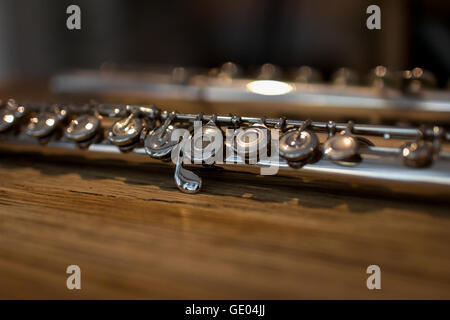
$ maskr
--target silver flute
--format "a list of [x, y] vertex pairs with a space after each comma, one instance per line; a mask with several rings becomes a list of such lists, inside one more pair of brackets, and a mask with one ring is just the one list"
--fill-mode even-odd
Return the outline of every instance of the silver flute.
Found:
[[[221, 167], [228, 170], [247, 171], [263, 174], [262, 168], [275, 168], [278, 175], [298, 178], [302, 184], [309, 181], [329, 183], [330, 187], [344, 188], [349, 185], [356, 190], [374, 190], [404, 194], [416, 194], [421, 196], [446, 198], [450, 193], [450, 153], [445, 150], [450, 140], [450, 133], [440, 126], [406, 127], [349, 123], [322, 122], [281, 118], [250, 117], [234, 115], [217, 115], [191, 114], [163, 111], [154, 106], [91, 103], [84, 105], [65, 105], [21, 104], [11, 98], [0, 105], [0, 128], [1, 146], [13, 143], [37, 144], [70, 149], [78, 148], [96, 152], [122, 153], [131, 152], [166, 161], [171, 159], [175, 166], [174, 180], [178, 188], [184, 193], [195, 193], [201, 190], [202, 179], [187, 166]], [[381, 137], [388, 140], [393, 139], [408, 140], [399, 147], [376, 146], [368, 137]], [[195, 124], [200, 124], [200, 134], [196, 133]], [[177, 129], [188, 133], [176, 136]], [[327, 136], [323, 142], [319, 136]]]
[[437, 89], [435, 75], [421, 68], [401, 71], [394, 71], [382, 66], [377, 66], [364, 77], [347, 68], [340, 68], [334, 73], [329, 81], [325, 82], [319, 71], [309, 66], [294, 68], [289, 72], [271, 64], [264, 64], [253, 74], [246, 73], [234, 63], [229, 62], [210, 70], [203, 70], [178, 67], [170, 69], [154, 68], [144, 71], [112, 69], [104, 68], [100, 70], [81, 70], [56, 75], [51, 78], [50, 85], [54, 92], [62, 94], [80, 94], [110, 96], [132, 96], [160, 103], [176, 105], [178, 109], [188, 105], [190, 110], [201, 104], [201, 111], [212, 113], [227, 112], [239, 113], [245, 107], [246, 112], [259, 114], [263, 108], [267, 114], [276, 117], [282, 114], [289, 114], [299, 118], [308, 117], [325, 120], [331, 117], [345, 119], [351, 118], [366, 122], [376, 123], [401, 120], [415, 123], [428, 122], [450, 123], [450, 80], [448, 89]]

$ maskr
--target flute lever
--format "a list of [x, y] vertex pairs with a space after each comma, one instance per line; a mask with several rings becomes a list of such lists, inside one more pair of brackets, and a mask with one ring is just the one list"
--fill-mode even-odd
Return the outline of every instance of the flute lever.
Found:
[[180, 142], [178, 148], [178, 154], [174, 176], [175, 181], [179, 190], [185, 193], [193, 194], [199, 192], [201, 188], [202, 183], [202, 179], [194, 173], [192, 171], [188, 170], [183, 167], [183, 157], [184, 159], [183, 150], [183, 142]]

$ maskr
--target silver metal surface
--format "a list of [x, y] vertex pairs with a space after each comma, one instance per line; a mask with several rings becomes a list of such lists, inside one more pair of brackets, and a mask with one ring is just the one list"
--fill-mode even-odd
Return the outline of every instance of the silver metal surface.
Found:
[[[230, 156], [224, 160], [224, 164], [215, 164], [228, 170], [243, 171], [254, 170], [259, 167], [270, 167], [275, 165], [279, 167], [278, 175], [302, 179], [306, 177], [310, 179], [330, 181], [346, 181], [346, 183], [361, 183], [369, 187], [384, 188], [388, 190], [394, 189], [405, 194], [416, 194], [434, 196], [444, 195], [448, 197], [450, 193], [450, 152], [441, 152], [440, 156], [430, 167], [418, 169], [404, 166], [401, 157], [400, 149], [384, 147], [368, 147], [361, 155], [363, 160], [354, 167], [345, 167], [325, 159], [313, 164], [307, 164], [301, 169], [294, 169], [289, 166], [288, 162], [282, 159], [277, 163], [273, 163], [272, 160], [260, 160], [254, 165], [246, 164], [245, 160], [235, 155]], [[120, 153], [118, 146], [107, 143], [91, 144], [87, 150], [94, 152], [111, 153]], [[20, 135], [0, 144], [5, 145], [11, 144], [38, 145], [37, 141], [24, 135]], [[50, 141], [48, 147], [63, 148], [77, 150], [76, 143], [56, 141]], [[144, 148], [135, 148], [132, 153], [148, 156]], [[329, 188], [334, 188], [332, 183]]]
[[202, 179], [191, 171], [184, 168], [183, 165], [183, 148], [179, 145], [178, 155], [175, 169], [174, 178], [177, 186], [181, 192], [194, 194], [200, 191], [202, 184]]
[[259, 123], [255, 123], [248, 127], [237, 131], [233, 139], [233, 148], [236, 153], [241, 154], [245, 154], [246, 157], [257, 157], [258, 154], [265, 154], [267, 149], [270, 138], [268, 137], [269, 131], [265, 125]]
[[[408, 138], [415, 139], [421, 132], [418, 128], [403, 126], [377, 125], [371, 124], [359, 124], [355, 123], [353, 127], [353, 133], [363, 135], [388, 136], [393, 138], [397, 137], [406, 139]], [[203, 120], [208, 121], [212, 120], [214, 118], [218, 124], [235, 124], [236, 116], [230, 115], [225, 116], [221, 115], [217, 116], [213, 115], [203, 115]], [[322, 121], [312, 121], [309, 129], [319, 132], [327, 132], [328, 128], [328, 122]], [[183, 114], [179, 113], [174, 115], [173, 120], [186, 121], [193, 121], [197, 120], [198, 114]], [[253, 117], [243, 116], [239, 118], [239, 122], [251, 124], [261, 122], [261, 117]], [[301, 127], [305, 121], [301, 120], [293, 120], [287, 119], [285, 123], [286, 126], [290, 126]], [[82, 106], [73, 106], [71, 109], [71, 113], [84, 113], [90, 110]], [[265, 118], [265, 124], [274, 126], [278, 124], [280, 120], [279, 118]], [[336, 131], [346, 130], [347, 123], [336, 123]], [[433, 136], [433, 128], [427, 128], [424, 132], [425, 135]], [[26, 107], [35, 111], [39, 111], [40, 106], [31, 105]], [[170, 113], [161, 113], [160, 118], [164, 120], [168, 118]], [[443, 139], [449, 141], [450, 141], [450, 132], [445, 132]], [[114, 105], [113, 108], [123, 108], [127, 105]], [[449, 101], [449, 106], [448, 111], [450, 111], [450, 93], [448, 97]], [[155, 114], [160, 114], [156, 110]], [[439, 115], [435, 115], [436, 117], [440, 117]]]
[[2, 109], [4, 110], [0, 110], [0, 132], [4, 132], [10, 129], [14, 125], [16, 121], [16, 116], [15, 118], [14, 112], [6, 109]]
[[295, 113], [304, 110], [308, 110], [309, 115], [336, 112], [348, 117], [354, 115], [354, 111], [361, 111], [367, 113], [368, 109], [373, 114], [392, 119], [398, 119], [400, 113], [403, 120], [414, 119], [438, 119], [442, 121], [450, 121], [450, 91], [441, 91], [422, 88], [419, 95], [406, 95], [400, 90], [387, 87], [342, 86], [333, 86], [326, 84], [316, 84], [296, 82], [289, 82], [293, 89], [288, 93], [281, 95], [270, 96], [258, 94], [248, 90], [247, 85], [256, 79], [235, 79], [231, 82], [203, 76], [193, 77], [189, 83], [183, 84], [173, 83], [164, 79], [147, 74], [137, 77], [121, 73], [105, 73], [84, 70], [73, 73], [60, 74], [52, 78], [51, 85], [56, 92], [69, 93], [124, 93], [141, 97], [163, 99], [170, 101], [187, 101], [200, 103], [208, 106], [225, 105], [258, 105], [269, 110], [281, 109], [285, 112]]
[[39, 138], [47, 136], [51, 134], [55, 130], [57, 125], [60, 121], [57, 114], [49, 112], [43, 112], [31, 118], [29, 123], [26, 128], [26, 134], [35, 138]]
[[401, 151], [404, 164], [411, 167], [419, 168], [426, 167], [431, 165], [433, 161], [433, 147], [428, 143], [424, 141], [419, 140], [419, 141], [408, 142], [402, 146]]
[[279, 145], [279, 150], [280, 156], [289, 161], [299, 161], [309, 157], [315, 152], [319, 144], [319, 141], [315, 133], [308, 130], [291, 129], [287, 132], [280, 138]]
[[131, 114], [128, 118], [120, 120], [114, 123], [112, 127], [108, 130], [107, 135], [107, 139], [112, 143], [119, 146], [123, 146], [128, 145], [132, 143], [138, 139], [143, 128], [142, 120], [138, 118], [135, 114]]
[[172, 140], [172, 134], [175, 128], [172, 124], [173, 119], [175, 114], [173, 112], [169, 117], [165, 119], [164, 123], [152, 131], [146, 136], [144, 141], [146, 153], [152, 158], [161, 159], [167, 158], [170, 154], [175, 146], [177, 145], [178, 141]]
[[[195, 131], [191, 134], [187, 142], [190, 149], [185, 151], [185, 157], [194, 163], [200, 163], [213, 164], [215, 155], [222, 153], [223, 143], [223, 136], [222, 131], [212, 122], [202, 127], [200, 135], [195, 135]], [[220, 140], [220, 144], [215, 142], [217, 136]]]
[[[356, 134], [382, 136], [409, 138], [416, 138], [421, 132], [419, 128], [405, 127], [381, 125], [361, 124], [354, 124], [352, 132]], [[320, 132], [327, 132], [328, 128], [328, 122], [322, 122], [312, 121], [310, 125], [310, 129]], [[182, 121], [195, 121], [198, 115], [194, 114], [177, 114], [175, 119]], [[241, 122], [252, 124], [261, 122], [261, 117], [249, 117], [243, 116], [238, 118], [240, 118]], [[227, 124], [233, 124], [233, 116], [219, 116], [215, 119], [218, 123]], [[305, 122], [301, 120], [291, 120], [287, 119], [284, 124], [297, 127], [301, 127]], [[279, 123], [280, 119], [266, 118], [264, 122], [268, 125], [275, 125]], [[347, 123], [336, 123], [335, 127], [338, 132], [346, 129], [348, 125]], [[425, 130], [425, 134], [432, 136], [434, 129], [430, 128]], [[211, 120], [213, 116], [209, 115], [203, 115], [203, 119], [207, 121]], [[446, 132], [443, 139], [450, 141], [450, 132]], [[164, 115], [162, 117], [164, 120]]]
[[337, 161], [341, 161], [345, 160], [350, 159], [358, 154], [359, 148], [359, 144], [356, 138], [346, 133], [341, 133], [329, 138], [324, 144], [323, 147], [323, 152], [326, 157], [331, 160]]
[[75, 119], [71, 121], [71, 122], [65, 131], [65, 135], [70, 139], [77, 142], [86, 140], [94, 136], [99, 129], [100, 125], [100, 121], [98, 117], [91, 115], [81, 115]]
[[[410, 193], [414, 190], [420, 190], [420, 183], [426, 184], [426, 192], [436, 191], [440, 194], [450, 193], [450, 154], [438, 150], [449, 136], [441, 127], [406, 128], [391, 126], [375, 126], [349, 123], [317, 122], [283, 119], [270, 119], [253, 117], [179, 114], [165, 111], [158, 114], [158, 118], [147, 124], [148, 117], [152, 117], [150, 110], [143, 110], [138, 106], [126, 106], [127, 118], [116, 121], [108, 131], [107, 140], [103, 140], [103, 134], [95, 135], [96, 139], [84, 140], [94, 132], [95, 120], [82, 113], [87, 110], [70, 108], [71, 116], [78, 115], [78, 119], [69, 125], [69, 136], [49, 135], [56, 127], [62, 124], [60, 114], [44, 111], [33, 117], [25, 131], [16, 130], [2, 135], [6, 143], [16, 143], [47, 144], [54, 147], [71, 148], [85, 148], [91, 151], [106, 152], [133, 152], [139, 154], [146, 154], [158, 159], [166, 159], [174, 148], [179, 145], [175, 176], [176, 185], [184, 192], [193, 193], [198, 191], [202, 183], [200, 178], [183, 167], [183, 159], [188, 159], [189, 151], [182, 149], [192, 144], [202, 154], [200, 163], [206, 162], [203, 140], [192, 140], [181, 147], [178, 141], [172, 141], [172, 135], [175, 128], [183, 129], [192, 127], [192, 121], [210, 121], [201, 131], [206, 134], [208, 129], [216, 129], [221, 125], [236, 128], [231, 144], [227, 139], [226, 144], [237, 155], [230, 155], [230, 150], [226, 149], [227, 158], [223, 163], [215, 159], [216, 165], [233, 170], [255, 171], [258, 167], [264, 168], [268, 167], [275, 168], [274, 173], [302, 178], [313, 175], [315, 179], [330, 181], [342, 180], [349, 184], [360, 183], [385, 189], [398, 185], [402, 192]], [[410, 137], [419, 142], [408, 144], [400, 148], [375, 147], [369, 142], [362, 146], [365, 138], [357, 135], [361, 133], [394, 137]], [[278, 158], [275, 153], [272, 158], [264, 157], [271, 146], [270, 129], [284, 131], [287, 125], [295, 127], [281, 138], [281, 147], [286, 147], [284, 155], [288, 161]], [[321, 158], [321, 152], [315, 152], [318, 144], [315, 132], [334, 134], [335, 130], [344, 131], [328, 138], [323, 147], [325, 155], [330, 161]], [[422, 139], [433, 141], [436, 148], [429, 152], [422, 147]], [[156, 121], [160, 123], [159, 127], [149, 133]], [[187, 130], [183, 139], [188, 139], [191, 131]], [[26, 135], [34, 137], [47, 139], [32, 139]], [[67, 137], [78, 142], [68, 142]], [[306, 151], [299, 152], [303, 147]]]

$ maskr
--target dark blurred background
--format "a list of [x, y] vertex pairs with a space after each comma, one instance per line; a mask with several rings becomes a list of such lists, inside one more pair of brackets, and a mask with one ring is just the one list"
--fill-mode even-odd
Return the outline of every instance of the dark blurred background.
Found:
[[[0, 81], [23, 76], [43, 76], [73, 68], [98, 68], [103, 62], [111, 62], [119, 65], [140, 67], [151, 64], [160, 64], [207, 67], [216, 66], [226, 61], [233, 61], [246, 67], [269, 62], [285, 67], [297, 66], [305, 64], [316, 67], [327, 76], [338, 67], [351, 67], [363, 73], [380, 63], [396, 70], [419, 66], [431, 70], [438, 78], [440, 86], [445, 86], [450, 73], [450, 1], [424, 0], [395, 0], [375, 1], [353, 0], [336, 1], [328, 0], [247, 0], [231, 1], [197, 0], [134, 1], [126, 0], [0, 0]], [[80, 5], [82, 12], [82, 31], [69, 31], [66, 27], [66, 8], [71, 4]], [[366, 25], [366, 7], [374, 3], [381, 7], [382, 30], [367, 30]]]

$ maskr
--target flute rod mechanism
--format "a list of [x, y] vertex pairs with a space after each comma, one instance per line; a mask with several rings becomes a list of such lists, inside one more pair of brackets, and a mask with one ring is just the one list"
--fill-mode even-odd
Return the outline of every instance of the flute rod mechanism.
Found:
[[[414, 138], [420, 134], [420, 129], [411, 127], [404, 127], [380, 125], [360, 124], [354, 124], [353, 131], [356, 134], [370, 135], [383, 136], [388, 135], [393, 137]], [[327, 132], [326, 131], [328, 127], [328, 122], [316, 122], [312, 121], [310, 125], [311, 128], [317, 131]], [[176, 120], [185, 121], [196, 121], [198, 116], [195, 114], [176, 114]], [[251, 124], [260, 122], [262, 118], [254, 117], [246, 117], [244, 116], [239, 118], [242, 122]], [[216, 121], [223, 124], [232, 124], [233, 117], [231, 116], [217, 116]], [[301, 127], [304, 121], [300, 120], [285, 120], [285, 125], [291, 125], [295, 127]], [[279, 123], [280, 119], [266, 118], [264, 120], [265, 124], [274, 125]], [[347, 123], [336, 123], [335, 126], [336, 130], [345, 130], [347, 127]], [[433, 136], [433, 128], [427, 128], [424, 133], [428, 136]], [[203, 119], [206, 121], [213, 119], [213, 115], [203, 115]], [[444, 136], [446, 141], [450, 141], [450, 133], [446, 132]], [[162, 115], [163, 119], [166, 115]]]

